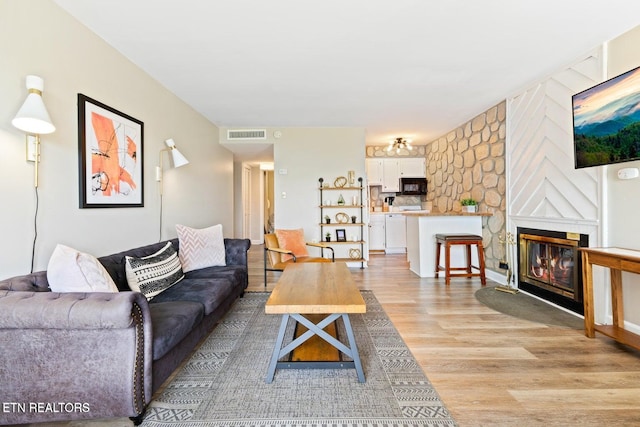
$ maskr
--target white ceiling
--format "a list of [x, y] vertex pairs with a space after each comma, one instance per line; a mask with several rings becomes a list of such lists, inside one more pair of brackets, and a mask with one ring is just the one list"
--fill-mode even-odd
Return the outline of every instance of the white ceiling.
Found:
[[640, 24], [640, 0], [177, 0], [54, 0], [67, 11], [216, 125], [223, 127], [361, 127], [367, 130], [367, 144], [381, 144], [396, 136], [411, 137], [415, 143], [427, 143], [527, 86], [577, 59], [595, 47]]

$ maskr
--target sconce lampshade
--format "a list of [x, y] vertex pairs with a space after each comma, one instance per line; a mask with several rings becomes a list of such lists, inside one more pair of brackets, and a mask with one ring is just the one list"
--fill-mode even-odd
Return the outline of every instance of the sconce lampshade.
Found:
[[180, 152], [175, 146], [175, 142], [171, 139], [166, 139], [165, 144], [170, 148], [170, 152], [172, 159], [174, 169], [175, 168], [183, 166], [190, 162]]
[[27, 133], [36, 134], [48, 134], [55, 131], [55, 127], [52, 122], [47, 111], [42, 98], [43, 86], [44, 86], [43, 79], [37, 76], [30, 75], [26, 77], [26, 86], [28, 90], [28, 95], [25, 101], [12, 121], [13, 126]]

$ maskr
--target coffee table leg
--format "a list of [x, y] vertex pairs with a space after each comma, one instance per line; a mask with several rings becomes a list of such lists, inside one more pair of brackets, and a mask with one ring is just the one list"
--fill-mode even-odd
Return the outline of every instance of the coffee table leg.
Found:
[[266, 383], [272, 383], [275, 373], [276, 368], [284, 338], [289, 318], [289, 314], [283, 314], [282, 319], [277, 339], [274, 348], [266, 379]]
[[348, 339], [351, 352], [359, 382], [364, 383], [365, 379], [363, 370], [356, 342], [354, 333], [351, 325], [349, 315], [344, 313], [342, 316], [344, 324]]

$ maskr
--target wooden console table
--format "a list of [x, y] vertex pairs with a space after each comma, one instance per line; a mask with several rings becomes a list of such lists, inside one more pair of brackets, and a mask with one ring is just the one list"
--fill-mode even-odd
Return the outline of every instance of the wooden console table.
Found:
[[[581, 248], [583, 265], [584, 313], [585, 335], [593, 339], [597, 331], [617, 341], [640, 350], [640, 336], [624, 329], [624, 311], [623, 302], [622, 271], [640, 274], [640, 251], [618, 248]], [[595, 325], [594, 320], [593, 287], [592, 265], [599, 265], [610, 269], [613, 325]]]

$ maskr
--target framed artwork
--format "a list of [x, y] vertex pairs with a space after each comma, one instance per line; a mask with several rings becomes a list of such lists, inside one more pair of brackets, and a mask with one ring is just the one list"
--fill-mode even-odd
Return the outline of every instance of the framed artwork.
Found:
[[345, 229], [337, 229], [336, 232], [336, 240], [339, 242], [346, 242], [346, 233]]
[[78, 94], [79, 172], [79, 193], [80, 208], [144, 207], [143, 193], [143, 122], [82, 94]]

